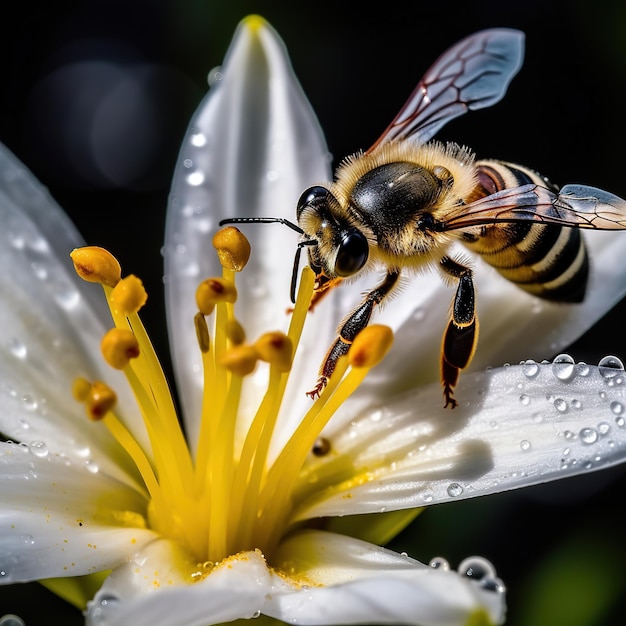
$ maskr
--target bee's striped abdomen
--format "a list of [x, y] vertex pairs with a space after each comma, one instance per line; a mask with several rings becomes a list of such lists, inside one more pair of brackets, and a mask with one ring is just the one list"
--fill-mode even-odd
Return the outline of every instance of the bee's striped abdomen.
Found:
[[[473, 252], [480, 254], [483, 259], [498, 270], [503, 276], [529, 293], [550, 300], [569, 302], [580, 302], [584, 299], [589, 267], [588, 258], [584, 240], [579, 229], [525, 221], [521, 222], [487, 224], [468, 231], [464, 234], [463, 241]], [[535, 172], [521, 166], [503, 162], [502, 161], [477, 161], [480, 195], [489, 195], [500, 190], [533, 183], [550, 188], [555, 187]]]

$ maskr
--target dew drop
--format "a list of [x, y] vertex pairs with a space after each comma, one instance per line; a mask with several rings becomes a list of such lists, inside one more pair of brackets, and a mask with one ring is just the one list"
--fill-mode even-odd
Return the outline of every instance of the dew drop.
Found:
[[460, 496], [463, 492], [463, 488], [459, 483], [453, 482], [448, 485], [447, 490], [447, 494], [451, 497], [456, 497]]
[[204, 134], [198, 131], [193, 131], [190, 138], [191, 144], [195, 147], [203, 147], [206, 143], [206, 138]]
[[566, 401], [561, 398], [556, 398], [553, 403], [556, 410], [562, 413], [566, 412], [568, 408], [568, 405]]
[[527, 405], [530, 403], [530, 399], [528, 395], [524, 394], [520, 395], [519, 399], [522, 405], [526, 406]]
[[221, 70], [221, 66], [217, 66], [210, 70], [208, 74], [207, 79], [209, 87], [213, 87], [223, 79], [223, 74]]
[[571, 406], [576, 409], [580, 409], [582, 407], [582, 403], [577, 399], [573, 399], [571, 402]]
[[0, 626], [25, 626], [25, 622], [18, 616], [14, 614], [7, 614], [0, 617]]
[[616, 415], [622, 415], [624, 411], [624, 407], [621, 403], [617, 401], [613, 401], [612, 403], [611, 401], [610, 407], [611, 411]]
[[435, 557], [429, 562], [429, 566], [434, 569], [440, 569], [446, 571], [448, 571], [450, 568], [448, 561], [442, 557]]
[[188, 169], [192, 167], [193, 166], [193, 162], [192, 159], [186, 158], [188, 159], [184, 159], [183, 164], [184, 167]]
[[493, 567], [487, 560], [479, 557], [471, 557], [462, 561], [458, 568], [458, 573], [463, 576], [465, 576], [474, 580], [481, 580], [487, 577], [493, 577], [495, 574]]
[[79, 304], [80, 300], [80, 295], [78, 291], [71, 289], [61, 289], [55, 293], [54, 297], [57, 304], [63, 309], [67, 311], [71, 311]]
[[202, 172], [196, 171], [197, 172], [190, 173], [187, 177], [187, 181], [189, 185], [194, 186], [198, 186], [202, 185], [205, 180], [205, 176]]
[[620, 416], [615, 419], [615, 421], [616, 425], [621, 428], [623, 428], [624, 427], [626, 423], [626, 419], [624, 417]]
[[38, 406], [38, 402], [31, 394], [27, 394], [22, 397], [22, 401], [25, 408], [30, 411], [35, 411]]
[[8, 346], [11, 353], [14, 356], [20, 359], [25, 359], [28, 352], [26, 347], [18, 338], [12, 337], [8, 342]]
[[598, 432], [601, 436], [605, 436], [610, 430], [610, 425], [606, 422], [600, 422], [597, 427]]
[[590, 367], [587, 363], [583, 362], [579, 362], [576, 366], [576, 372], [578, 376], [585, 377], [589, 376], [591, 369]]
[[92, 460], [86, 460], [85, 465], [86, 469], [91, 473], [96, 474], [99, 470], [99, 466]]
[[575, 375], [575, 361], [569, 354], [560, 354], [553, 360], [552, 367], [553, 376], [562, 381], [568, 381], [573, 379]]
[[522, 363], [522, 370], [524, 374], [528, 378], [532, 378], [536, 377], [539, 372], [539, 366], [536, 361], [532, 360], [527, 360]]
[[605, 356], [599, 361], [598, 366], [601, 376], [607, 379], [613, 378], [624, 371], [624, 366], [621, 360], [614, 356]]
[[28, 447], [31, 453], [40, 458], [44, 458], [49, 454], [48, 448], [45, 442], [41, 441], [32, 441]]
[[520, 443], [520, 448], [524, 451], [526, 451], [530, 449], [531, 447], [531, 443], [527, 440], [522, 440]]
[[579, 435], [580, 439], [583, 443], [588, 445], [592, 444], [596, 442], [598, 438], [598, 434], [596, 430], [592, 428], [587, 427], [580, 430]]

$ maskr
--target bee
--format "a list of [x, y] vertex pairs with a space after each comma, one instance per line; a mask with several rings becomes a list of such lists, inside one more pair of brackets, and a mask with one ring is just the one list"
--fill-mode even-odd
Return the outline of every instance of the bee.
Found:
[[626, 201], [601, 189], [572, 184], [559, 188], [529, 167], [493, 159], [478, 160], [468, 148], [431, 139], [444, 124], [470, 110], [491, 106], [500, 100], [523, 62], [524, 34], [513, 29], [491, 29], [477, 32], [452, 46], [431, 66], [394, 119], [369, 149], [348, 157], [337, 167], [333, 182], [305, 189], [296, 205], [296, 224], [282, 218], [233, 218], [222, 222], [281, 222], [301, 234], [295, 257], [291, 291], [293, 301], [300, 251], [306, 246], [309, 264], [316, 277], [311, 309], [333, 288], [356, 276], [382, 266], [386, 272], [382, 280], [365, 294], [361, 302], [339, 325], [336, 338], [323, 360], [316, 385], [308, 394], [313, 398], [321, 394], [339, 359], [347, 353], [356, 335], [368, 324], [373, 314], [398, 287], [401, 274], [427, 267], [439, 269], [456, 288], [442, 342], [440, 372], [446, 408], [458, 406], [453, 392], [460, 373], [471, 362], [479, 336], [473, 270], [464, 259], [454, 258], [449, 249], [457, 241], [495, 268], [505, 278], [536, 297], [572, 304], [584, 300], [590, 262], [580, 229], [626, 229]]

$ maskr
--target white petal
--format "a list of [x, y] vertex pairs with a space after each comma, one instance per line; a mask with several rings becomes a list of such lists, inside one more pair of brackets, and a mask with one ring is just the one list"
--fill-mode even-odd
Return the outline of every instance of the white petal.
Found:
[[[314, 531], [306, 531], [294, 535], [281, 546], [278, 557], [284, 569], [294, 571], [314, 584], [298, 590], [290, 589], [287, 583], [273, 593], [263, 612], [287, 623], [302, 624], [355, 624], [359, 623], [416, 624], [423, 626], [463, 625], [469, 623], [469, 616], [482, 609], [489, 615], [493, 623], [501, 623], [504, 615], [504, 595], [501, 584], [492, 571], [481, 583], [444, 568], [434, 569], [410, 558], [349, 537]], [[499, 590], [488, 590], [488, 582]], [[491, 565], [481, 561], [489, 571]]]
[[[302, 503], [296, 517], [330, 516], [414, 507], [488, 494], [559, 479], [612, 466], [626, 461], [626, 377], [622, 369], [592, 367], [585, 365], [531, 363], [464, 376], [456, 394], [461, 403], [455, 410], [443, 409], [440, 389], [434, 384], [363, 412], [348, 425], [331, 434], [331, 453], [322, 460], [311, 460], [310, 471], [302, 480]], [[342, 473], [348, 461], [356, 472], [346, 480]]]
[[159, 626], [204, 626], [252, 617], [259, 613], [270, 587], [270, 575], [264, 560], [260, 554], [255, 552], [243, 553], [229, 559], [216, 568], [204, 579], [190, 584], [189, 573], [199, 569], [193, 559], [179, 549], [175, 543], [161, 540], [154, 543], [135, 555], [129, 563], [113, 572], [88, 607], [87, 626]]
[[[239, 26], [221, 71], [223, 78], [202, 102], [192, 120], [183, 143], [173, 181], [166, 228], [165, 255], [166, 295], [173, 356], [185, 417], [192, 425], [200, 413], [201, 363], [193, 323], [196, 310], [195, 291], [201, 279], [222, 274], [210, 241], [221, 218], [240, 216], [267, 216], [294, 219], [297, 199], [307, 186], [329, 177], [329, 160], [321, 131], [292, 70], [284, 45], [272, 28], [258, 17], [245, 19]], [[290, 318], [284, 313], [288, 306], [291, 263], [299, 235], [281, 224], [242, 226], [252, 241], [252, 261], [240, 279], [245, 288], [240, 290], [237, 314], [252, 339], [268, 329], [285, 328]], [[191, 440], [195, 440], [195, 426], [191, 426]]]
[[4, 529], [0, 536], [0, 584], [72, 575], [82, 575], [115, 567], [126, 560], [127, 555], [154, 538], [154, 532], [145, 529], [145, 511], [147, 502], [145, 497], [101, 472], [92, 472], [61, 457], [48, 453], [42, 448], [0, 442], [0, 491], [2, 495], [2, 506], [0, 512], [0, 526]]
[[[480, 335], [476, 353], [468, 371], [520, 361], [527, 358], [538, 360], [552, 357], [562, 351], [579, 337], [626, 295], [626, 264], [614, 261], [626, 255], [626, 233], [618, 231], [584, 232], [589, 251], [591, 266], [587, 292], [584, 302], [577, 304], [551, 303], [527, 294], [499, 275], [495, 270], [479, 260], [474, 261]], [[395, 331], [394, 345], [382, 364], [369, 375], [368, 382], [357, 393], [350, 410], [356, 411], [383, 396], [388, 396], [438, 379], [442, 336], [447, 324], [447, 317], [454, 292], [453, 287], [445, 287], [437, 274], [432, 273], [417, 277], [405, 286], [402, 294], [392, 300], [375, 320], [381, 323], [388, 323]]]
[[105, 300], [99, 286], [85, 283], [76, 276], [69, 254], [74, 247], [81, 244], [80, 237], [65, 215], [23, 165], [0, 144], [0, 222], [3, 226], [0, 235], [0, 315], [0, 374], [3, 384], [0, 393], [0, 430], [6, 437], [23, 442], [44, 441], [49, 449], [86, 462], [91, 461], [113, 472], [113, 460], [130, 472], [130, 467], [106, 430], [89, 422], [82, 407], [72, 398], [71, 390], [74, 379], [79, 376], [94, 380], [106, 380], [116, 391], [121, 414], [126, 417], [128, 425], [141, 441], [147, 439], [133, 397], [124, 378], [105, 364], [100, 352], [100, 340], [108, 326]]

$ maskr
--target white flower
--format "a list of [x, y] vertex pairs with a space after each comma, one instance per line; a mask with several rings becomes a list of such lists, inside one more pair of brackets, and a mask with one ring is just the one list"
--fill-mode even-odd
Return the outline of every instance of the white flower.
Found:
[[[112, 571], [86, 611], [89, 624], [207, 625], [260, 615], [299, 624], [392, 623], [435, 625], [503, 623], [505, 590], [489, 562], [473, 557], [452, 570], [442, 558], [427, 565], [380, 547], [426, 505], [521, 487], [622, 463], [626, 455], [624, 372], [618, 359], [608, 358], [600, 367], [577, 364], [566, 356], [546, 364], [533, 361], [484, 372], [484, 365], [546, 356], [562, 349], [625, 294], [626, 270], [609, 261], [626, 248], [624, 233], [592, 233], [589, 239], [593, 265], [586, 303], [567, 307], [538, 302], [478, 265], [482, 334], [472, 373], [463, 373], [456, 394], [461, 404], [453, 411], [443, 409], [437, 369], [441, 321], [451, 294], [435, 277], [422, 276], [377, 318], [393, 327], [396, 339], [386, 359], [358, 386], [369, 367], [348, 367], [344, 378], [335, 377], [315, 404], [304, 395], [341, 316], [358, 295], [361, 284], [343, 288], [306, 318], [312, 277], [305, 271], [295, 312], [286, 316], [295, 233], [279, 225], [251, 226], [251, 262], [239, 273], [219, 265], [211, 241], [221, 217], [267, 214], [291, 219], [301, 189], [330, 177], [330, 161], [315, 119], [293, 75], [280, 39], [262, 19], [250, 16], [240, 25], [222, 70], [223, 78], [200, 106], [183, 145], [173, 185], [165, 245], [168, 322], [186, 437], [181, 431], [170, 393], [138, 316], [145, 293], [135, 277], [120, 278], [114, 260], [103, 250], [83, 249], [73, 256], [83, 277], [98, 269], [116, 329], [100, 344], [112, 321], [96, 286], [77, 280], [67, 255], [83, 243], [66, 217], [18, 161], [5, 151], [0, 159], [2, 230], [1, 238], [0, 430], [9, 441], [0, 444], [0, 582], [9, 583]], [[231, 251], [237, 265], [246, 256], [245, 243], [237, 239]], [[211, 276], [223, 276], [203, 284], [211, 295], [195, 297], [198, 286]], [[386, 340], [385, 331], [374, 325], [370, 338]], [[373, 340], [360, 344], [377, 358]], [[239, 321], [249, 341], [241, 342]], [[122, 370], [109, 368], [102, 355]]]

